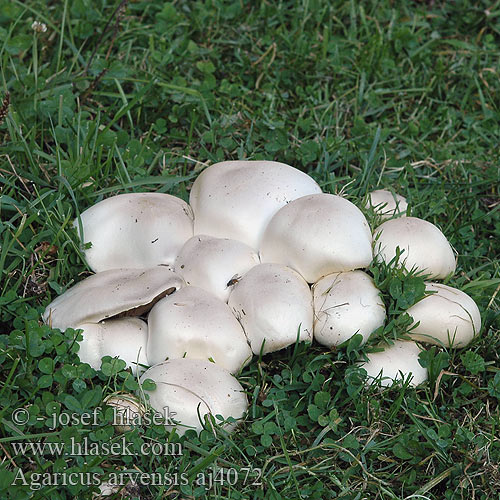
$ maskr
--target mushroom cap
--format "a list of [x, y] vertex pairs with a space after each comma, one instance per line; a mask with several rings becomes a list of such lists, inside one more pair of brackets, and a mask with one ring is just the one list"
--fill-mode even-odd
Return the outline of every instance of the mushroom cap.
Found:
[[[182, 246], [193, 234], [193, 214], [188, 204], [181, 199], [168, 194], [158, 193], [129, 193], [110, 197], [90, 207], [81, 214], [83, 233], [82, 243], [92, 243], [91, 248], [84, 250], [86, 260], [90, 268], [96, 272], [117, 268], [147, 268], [162, 264], [173, 264], [176, 256]], [[78, 219], [73, 224], [78, 229]]]
[[383, 325], [386, 317], [384, 304], [372, 278], [363, 271], [356, 270], [348, 272], [330, 274], [320, 279], [313, 287], [315, 319], [314, 326], [314, 337], [320, 344], [330, 347], [341, 344], [357, 333], [362, 335], [365, 343], [374, 330]]
[[237, 280], [253, 267], [260, 263], [258, 253], [247, 245], [239, 241], [225, 238], [217, 238], [206, 235], [197, 235], [187, 241], [181, 250], [175, 262], [175, 269], [178, 274], [183, 277], [187, 284], [200, 287], [210, 292], [226, 303], [231, 290], [231, 282]]
[[[149, 402], [152, 408], [164, 416], [166, 407], [173, 420], [180, 422], [177, 426], [177, 433], [182, 435], [189, 427], [199, 432], [204, 428], [199, 419], [198, 414], [203, 418], [206, 414], [221, 415], [226, 419], [230, 417], [241, 419], [246, 411], [248, 406], [247, 398], [240, 383], [226, 370], [220, 366], [208, 361], [184, 358], [167, 361], [156, 365], [148, 369], [140, 379], [141, 383], [147, 379], [152, 379], [156, 384], [156, 388], [150, 391], [143, 391], [150, 396]], [[229, 431], [233, 430], [237, 424], [227, 424], [223, 427]]]
[[188, 286], [183, 288], [173, 295], [160, 300], [151, 310], [148, 317], [149, 331], [147, 354], [149, 362], [153, 365], [164, 361], [167, 357], [172, 359], [185, 357], [206, 360], [210, 358], [216, 363], [232, 373], [236, 373], [251, 360], [252, 352], [248, 344], [244, 331], [227, 304], [208, 292], [198, 287]]
[[110, 496], [115, 495], [126, 488], [120, 484], [115, 484], [108, 481], [103, 481], [98, 484], [99, 492], [95, 492], [91, 495], [93, 500], [101, 500], [105, 498]]
[[403, 251], [399, 265], [403, 264], [408, 271], [415, 268], [428, 274], [433, 278], [444, 278], [455, 271], [456, 265], [454, 253], [448, 241], [440, 229], [430, 222], [414, 217], [403, 217], [389, 220], [380, 225], [374, 232], [374, 252], [375, 258], [388, 264], [396, 255], [397, 246]]
[[133, 425], [141, 423], [143, 416], [145, 412], [145, 408], [139, 399], [135, 395], [127, 393], [115, 393], [105, 398], [104, 403], [108, 406], [113, 408], [114, 412], [114, 419], [113, 424], [118, 433], [122, 433], [127, 432], [133, 429]]
[[380, 189], [369, 193], [367, 202], [364, 208], [370, 208], [383, 219], [387, 219], [396, 216], [405, 216], [408, 205], [407, 200], [402, 196], [388, 190]]
[[95, 274], [83, 280], [63, 293], [48, 305], [43, 315], [44, 322], [62, 330], [73, 328], [84, 323], [95, 323], [118, 315], [139, 316], [143, 312], [150, 309], [155, 302], [164, 296], [174, 292], [184, 285], [184, 281], [167, 266], [158, 266], [150, 269], [114, 269]]
[[227, 161], [212, 165], [203, 171], [194, 182], [190, 194], [190, 203], [195, 215], [194, 234], [209, 234], [216, 237], [229, 238], [241, 241], [257, 249], [264, 230], [272, 216], [282, 207], [292, 200], [311, 193], [320, 193], [321, 189], [313, 179], [303, 172], [283, 163], [271, 161]]
[[313, 314], [312, 295], [308, 285], [300, 275], [292, 269], [279, 264], [261, 264], [254, 267], [234, 286], [229, 298], [228, 304], [231, 308], [243, 327], [254, 354], [267, 353], [279, 350], [295, 343], [300, 328], [299, 341], [312, 341], [313, 323]]
[[398, 340], [393, 345], [385, 347], [384, 351], [369, 353], [367, 354], [368, 362], [361, 363], [360, 367], [366, 370], [368, 377], [375, 379], [382, 374], [381, 383], [382, 386], [391, 386], [394, 381], [406, 380], [411, 373], [412, 377], [409, 385], [416, 386], [427, 380], [427, 369], [421, 366], [418, 359], [421, 349], [415, 342]]
[[339, 196], [328, 194], [315, 194], [300, 198], [291, 202], [279, 210], [271, 220], [264, 234], [260, 249], [261, 261], [279, 263], [291, 267], [300, 273], [311, 284], [327, 274], [367, 267], [372, 261], [372, 249], [370, 228], [362, 212], [351, 202]]
[[414, 324], [419, 323], [411, 332], [410, 337], [414, 340], [447, 347], [463, 347], [470, 343], [479, 332], [481, 327], [481, 316], [477, 305], [471, 297], [461, 290], [440, 283], [426, 283], [426, 291], [435, 293], [425, 297], [411, 307], [406, 312], [414, 319]]
[[83, 340], [79, 344], [80, 348], [78, 354], [81, 362], [87, 363], [93, 368], [97, 370], [101, 368], [101, 359], [105, 356], [118, 357], [127, 363], [127, 367], [131, 368], [133, 374], [141, 373], [145, 370], [141, 365], [149, 366], [146, 354], [146, 349], [148, 334], [148, 325], [143, 321], [137, 318], [120, 318], [101, 322], [96, 324], [92, 323], [85, 323], [77, 326], [78, 329], [82, 329]]

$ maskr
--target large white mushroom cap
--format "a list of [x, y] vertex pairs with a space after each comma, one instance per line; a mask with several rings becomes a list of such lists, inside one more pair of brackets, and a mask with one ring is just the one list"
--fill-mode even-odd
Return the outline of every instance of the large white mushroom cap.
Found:
[[234, 287], [230, 295], [228, 304], [242, 325], [254, 353], [259, 354], [261, 350], [263, 354], [279, 350], [295, 343], [300, 329], [299, 341], [312, 341], [313, 323], [313, 314], [312, 295], [308, 285], [300, 275], [292, 269], [279, 264], [260, 264], [251, 269]]
[[381, 216], [382, 219], [387, 219], [396, 216], [402, 216], [406, 215], [408, 205], [406, 199], [402, 196], [396, 193], [384, 189], [380, 189], [369, 193], [367, 202], [365, 208], [372, 208], [374, 212]]
[[[193, 236], [193, 217], [191, 209], [185, 201], [172, 195], [159, 193], [129, 193], [108, 198], [90, 207], [81, 214], [83, 229], [82, 243], [92, 243], [91, 248], [85, 250], [85, 257], [90, 268], [96, 272], [117, 268], [144, 268], [162, 264], [173, 264], [178, 251], [189, 238]], [[78, 219], [73, 224], [78, 228]]]
[[169, 294], [173, 293], [184, 285], [183, 279], [166, 266], [158, 266], [150, 269], [114, 269], [95, 274], [83, 280], [63, 293], [48, 305], [43, 315], [43, 319], [45, 323], [62, 330], [73, 328], [84, 323], [95, 323], [119, 315], [139, 316], [143, 310], [149, 310], [156, 301]]
[[253, 267], [260, 263], [258, 253], [247, 245], [239, 241], [225, 238], [217, 238], [206, 235], [197, 235], [187, 241], [181, 250], [175, 262], [175, 271], [182, 276], [188, 285], [200, 287], [212, 293], [220, 299], [227, 302], [231, 289], [231, 285]]
[[[177, 433], [181, 435], [190, 428], [199, 432], [204, 428], [197, 414], [202, 418], [207, 414], [216, 415], [221, 415], [226, 419], [230, 417], [241, 420], [248, 407], [247, 398], [240, 383], [227, 371], [218, 365], [207, 361], [192, 359], [182, 358], [167, 361], [156, 365], [147, 370], [141, 377], [141, 383], [147, 379], [152, 379], [156, 384], [156, 389], [144, 392], [149, 395], [149, 401], [152, 408], [164, 416], [166, 407], [172, 419], [178, 422]], [[234, 429], [235, 424], [228, 424], [224, 427], [229, 431]]]
[[391, 386], [394, 381], [399, 381], [406, 380], [411, 373], [411, 378], [410, 385], [415, 386], [419, 385], [427, 379], [427, 369], [421, 366], [418, 359], [421, 351], [420, 347], [416, 343], [409, 341], [395, 341], [393, 345], [386, 347], [382, 352], [375, 352], [367, 354], [368, 362], [364, 362], [359, 365], [367, 372], [368, 377], [375, 379], [381, 377], [381, 386]]
[[362, 271], [355, 271], [330, 274], [319, 280], [313, 287], [315, 319], [314, 326], [314, 337], [320, 344], [330, 347], [341, 344], [357, 333], [362, 335], [365, 342], [373, 331], [383, 325], [386, 317], [384, 304], [376, 287], [371, 277]]
[[137, 318], [123, 318], [100, 322], [96, 324], [87, 323], [76, 326], [82, 330], [83, 340], [79, 343], [80, 347], [78, 354], [81, 362], [87, 363], [96, 370], [101, 367], [101, 359], [105, 356], [118, 357], [127, 363], [127, 367], [131, 367], [133, 374], [140, 373], [145, 369], [139, 365], [149, 365], [146, 355], [146, 349], [148, 333], [148, 325], [143, 321]]
[[148, 317], [149, 333], [147, 352], [149, 362], [154, 365], [167, 359], [186, 357], [207, 360], [211, 359], [217, 364], [231, 372], [236, 373], [251, 360], [252, 352], [248, 344], [244, 331], [227, 304], [203, 289], [196, 287], [188, 286], [183, 288], [176, 293], [159, 301], [152, 309]]
[[440, 229], [430, 222], [414, 217], [402, 217], [389, 220], [380, 225], [374, 232], [374, 252], [375, 258], [388, 264], [396, 255], [397, 246], [402, 251], [399, 264], [405, 267], [409, 271], [413, 268], [428, 274], [433, 278], [444, 278], [455, 270], [456, 266], [454, 253], [448, 241]]
[[449, 347], [457, 348], [467, 346], [479, 332], [481, 327], [481, 316], [477, 305], [471, 297], [461, 290], [440, 283], [426, 283], [426, 292], [436, 292], [431, 295], [425, 297], [406, 311], [413, 319], [416, 326], [411, 332], [410, 336], [413, 340]]
[[226, 161], [210, 166], [199, 175], [193, 184], [190, 194], [190, 204], [195, 214], [194, 233], [238, 240], [258, 249], [262, 234], [272, 216], [282, 207], [291, 201], [308, 194], [320, 193], [321, 189], [315, 181], [306, 174], [288, 165], [272, 161]]
[[310, 283], [316, 282], [321, 277], [334, 272], [348, 271], [366, 267], [372, 262], [372, 249], [370, 228], [362, 212], [351, 202], [339, 196], [328, 194], [315, 194], [300, 198], [281, 208], [271, 220], [264, 234], [260, 249], [261, 261], [279, 263], [291, 267], [297, 271]]

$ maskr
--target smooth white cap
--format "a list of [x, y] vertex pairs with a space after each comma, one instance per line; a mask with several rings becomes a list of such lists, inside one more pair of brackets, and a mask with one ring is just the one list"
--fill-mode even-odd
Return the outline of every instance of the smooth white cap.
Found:
[[310, 283], [314, 283], [323, 276], [336, 272], [348, 271], [366, 267], [372, 262], [372, 249], [370, 228], [362, 212], [351, 202], [337, 195], [325, 194], [315, 194], [297, 199], [279, 210], [271, 220], [264, 234], [260, 250], [261, 262], [281, 263], [296, 270]]
[[437, 292], [422, 299], [406, 311], [414, 319], [414, 325], [419, 323], [411, 332], [410, 337], [414, 340], [446, 347], [463, 347], [470, 343], [479, 332], [481, 327], [481, 318], [479, 308], [473, 299], [463, 291], [449, 286], [437, 283], [426, 283], [426, 292]]
[[225, 238], [217, 238], [206, 235], [197, 235], [187, 241], [180, 251], [175, 262], [175, 271], [182, 276], [188, 285], [200, 287], [210, 292], [225, 302], [227, 302], [233, 282], [235, 282], [254, 266], [260, 263], [258, 253], [247, 245], [239, 241]]
[[252, 352], [248, 344], [244, 331], [227, 304], [208, 292], [198, 287], [186, 286], [174, 294], [161, 300], [153, 307], [148, 316], [149, 334], [147, 355], [149, 362], [153, 365], [161, 362], [168, 358], [172, 359], [185, 357], [206, 360], [212, 359], [216, 363], [232, 373], [236, 373], [252, 359]]
[[82, 329], [83, 340], [79, 342], [80, 347], [78, 354], [81, 362], [87, 363], [93, 368], [97, 370], [101, 368], [101, 359], [105, 356], [118, 357], [127, 363], [127, 367], [131, 368], [133, 374], [142, 373], [145, 369], [139, 365], [149, 365], [146, 355], [146, 349], [148, 334], [148, 325], [143, 321], [137, 318], [123, 318], [100, 322], [96, 324], [86, 323], [77, 326], [78, 329]]
[[279, 264], [261, 264], [254, 267], [234, 286], [229, 298], [228, 304], [242, 325], [254, 353], [259, 355], [263, 343], [263, 354], [279, 350], [295, 343], [300, 328], [299, 341], [312, 341], [313, 323], [313, 314], [312, 295], [308, 285], [300, 275], [292, 269]]
[[142, 422], [142, 418], [145, 413], [145, 407], [135, 395], [124, 392], [119, 392], [108, 396], [104, 399], [104, 403], [108, 406], [113, 408], [114, 417], [113, 422], [114, 427], [120, 434], [132, 430], [134, 425], [140, 425]]
[[44, 322], [52, 327], [64, 330], [85, 323], [95, 323], [118, 315], [139, 316], [142, 309], [148, 309], [156, 301], [167, 294], [173, 293], [184, 285], [184, 281], [167, 266], [158, 266], [150, 269], [115, 269], [101, 272], [87, 278], [67, 290], [48, 305], [43, 315]]
[[376, 287], [371, 277], [363, 271], [358, 270], [348, 272], [331, 274], [324, 277], [313, 285], [314, 309], [315, 313], [314, 332], [314, 337], [320, 344], [330, 347], [340, 344], [349, 339], [355, 334], [362, 334], [365, 343], [374, 330], [383, 325], [386, 317], [384, 304]]
[[321, 189], [313, 179], [303, 172], [288, 165], [272, 161], [225, 161], [211, 166], [204, 170], [194, 182], [190, 194], [190, 203], [195, 215], [194, 234], [207, 234], [217, 237], [239, 240], [254, 248], [258, 248], [264, 230], [273, 215], [282, 207], [291, 201], [308, 194], [320, 193]]
[[368, 194], [368, 199], [365, 208], [370, 208], [383, 219], [387, 219], [396, 216], [405, 216], [408, 205], [407, 201], [403, 196], [385, 189], [379, 189], [381, 190], [376, 190]]
[[[147, 268], [162, 264], [173, 264], [178, 252], [186, 241], [193, 236], [193, 214], [188, 204], [181, 199], [168, 194], [158, 193], [129, 193], [110, 197], [90, 207], [82, 213], [83, 235], [82, 243], [91, 243], [92, 247], [84, 251], [86, 260], [90, 268], [96, 272], [117, 268]], [[74, 220], [74, 226], [79, 230], [78, 220]]]
[[399, 247], [402, 252], [398, 266], [402, 264], [409, 271], [413, 268], [428, 274], [433, 278], [444, 278], [455, 271], [456, 265], [454, 253], [448, 241], [440, 229], [430, 222], [414, 217], [402, 217], [389, 220], [380, 225], [374, 232], [374, 255], [376, 259], [381, 260], [387, 264], [396, 256], [396, 248]]
[[102, 481], [97, 486], [100, 492], [95, 492], [91, 495], [93, 500], [101, 500], [106, 497], [114, 495], [118, 493], [127, 491], [127, 486], [131, 483], [127, 482], [123, 487], [121, 484], [113, 484], [108, 481]]
[[419, 356], [421, 349], [415, 342], [398, 340], [400, 341], [395, 341], [393, 345], [386, 347], [382, 352], [375, 352], [367, 354], [368, 362], [361, 363], [360, 365], [367, 373], [368, 377], [375, 379], [381, 377], [381, 386], [391, 386], [394, 381], [399, 381], [406, 380], [411, 373], [411, 377], [410, 385], [416, 386], [427, 380], [427, 369], [421, 366], [419, 362]]
[[[181, 435], [190, 428], [199, 432], [204, 428], [197, 414], [203, 419], [206, 414], [221, 415], [226, 419], [230, 417], [241, 419], [247, 410], [248, 404], [243, 388], [234, 376], [220, 366], [210, 362], [194, 359], [182, 358], [167, 361], [156, 365], [147, 370], [140, 379], [141, 383], [148, 379], [152, 379], [156, 384], [156, 389], [149, 391], [144, 391], [149, 397], [149, 402], [152, 408], [162, 415], [169, 414], [172, 420], [179, 422], [177, 426], [177, 433]], [[235, 428], [236, 424], [226, 424], [225, 429], [229, 432]]]

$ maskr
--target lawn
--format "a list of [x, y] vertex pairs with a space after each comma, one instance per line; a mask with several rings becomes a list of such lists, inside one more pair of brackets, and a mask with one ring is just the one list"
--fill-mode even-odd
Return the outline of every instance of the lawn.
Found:
[[[159, 499], [213, 498], [218, 499], [500, 499], [500, 318], [500, 224], [499, 209], [500, 123], [500, 3], [496, 1], [279, 1], [219, 0], [162, 2], [158, 0], [0, 0], [0, 117], [0, 483], [0, 499], [88, 499], [111, 474], [120, 474], [126, 485], [114, 498]], [[325, 192], [341, 194], [361, 207], [368, 191], [390, 186], [408, 199], [411, 214], [438, 225], [458, 255], [457, 272], [445, 282], [467, 292], [480, 307], [483, 327], [470, 346], [461, 350], [430, 348], [420, 358], [429, 370], [429, 381], [416, 389], [404, 383], [390, 388], [366, 387], [354, 363], [381, 340], [405, 335], [405, 323], [398, 320], [398, 303], [412, 294], [402, 274], [391, 276], [402, 283], [397, 292], [385, 285], [388, 269], [376, 276], [389, 312], [388, 326], [361, 348], [356, 341], [329, 351], [316, 344], [298, 344], [279, 352], [256, 359], [238, 375], [250, 402], [248, 415], [235, 433], [204, 431], [181, 438], [169, 436], [162, 424], [143, 426], [120, 436], [110, 423], [109, 414], [98, 414], [97, 426], [78, 421], [50, 427], [51, 415], [88, 414], [101, 407], [105, 397], [117, 391], [136, 392], [138, 382], [119, 362], [105, 361], [98, 371], [78, 362], [75, 330], [60, 332], [41, 324], [41, 313], [55, 297], [89, 274], [72, 222], [84, 209], [113, 194], [150, 191], [173, 194], [187, 200], [192, 182], [205, 166], [227, 159], [277, 160], [311, 174]], [[101, 452], [67, 455], [56, 450], [19, 449], [19, 443], [101, 444]], [[138, 453], [142, 443], [155, 441], [181, 445], [181, 453]], [[103, 444], [122, 441], [138, 454], [104, 452]], [[26, 411], [27, 422], [15, 424], [15, 409]], [[373, 228], [373, 214], [365, 212]]]

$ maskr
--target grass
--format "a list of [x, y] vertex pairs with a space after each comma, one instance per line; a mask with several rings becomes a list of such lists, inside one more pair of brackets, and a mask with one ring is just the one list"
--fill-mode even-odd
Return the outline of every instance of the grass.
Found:
[[[0, 0], [0, 95], [10, 92], [10, 110], [0, 127], [0, 373], [0, 498], [90, 499], [96, 483], [114, 471], [158, 473], [170, 478], [170, 484], [128, 485], [123, 498], [317, 499], [499, 499], [500, 481], [499, 249], [500, 79], [500, 3], [487, 1], [427, 2], [220, 1], [140, 1], [80, 0], [59, 2]], [[389, 185], [408, 198], [412, 213], [440, 226], [458, 254], [458, 272], [447, 282], [469, 293], [479, 305], [484, 326], [479, 337], [465, 350], [428, 349], [423, 359], [430, 369], [430, 383], [421, 387], [365, 388], [353, 363], [377, 341], [361, 349], [354, 338], [348, 346], [328, 352], [316, 346], [298, 345], [250, 364], [239, 377], [250, 397], [249, 415], [237, 433], [207, 432], [184, 439], [181, 457], [102, 455], [83, 457], [15, 453], [12, 442], [65, 441], [87, 437], [98, 444], [119, 440], [105, 414], [96, 429], [78, 423], [48, 432], [45, 420], [53, 413], [93, 411], [112, 391], [137, 389], [137, 383], [119, 362], [108, 360], [98, 372], [78, 362], [74, 332], [58, 333], [40, 325], [40, 313], [52, 299], [88, 273], [71, 222], [88, 206], [116, 193], [147, 191], [168, 192], [187, 199], [191, 181], [204, 166], [224, 159], [277, 159], [310, 173], [327, 192], [342, 193], [358, 203], [372, 189]], [[146, 441], [168, 439], [162, 425], [128, 432], [126, 439], [135, 447]], [[64, 472], [90, 475], [71, 485], [46, 475]], [[25, 426], [11, 423], [14, 408], [28, 408], [30, 420]], [[397, 299], [386, 290], [383, 295], [395, 311]], [[47, 24], [46, 32], [31, 29], [34, 20]], [[383, 335], [400, 335], [396, 321]], [[25, 482], [15, 475], [22, 470]]]

